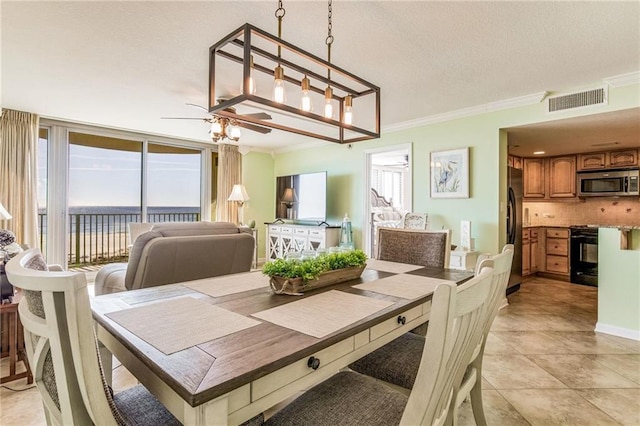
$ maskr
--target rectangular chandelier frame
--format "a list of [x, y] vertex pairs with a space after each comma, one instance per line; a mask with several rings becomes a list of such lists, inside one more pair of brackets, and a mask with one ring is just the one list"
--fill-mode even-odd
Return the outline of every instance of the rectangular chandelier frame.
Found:
[[[250, 24], [246, 23], [210, 47], [209, 70], [209, 112], [215, 114], [270, 128], [337, 143], [344, 144], [373, 139], [380, 137], [380, 88], [329, 62], [295, 46]], [[338, 102], [338, 119], [329, 118], [283, 103], [279, 103], [259, 95], [250, 93], [249, 82], [252, 70], [273, 77], [274, 69], [252, 61], [255, 57], [272, 64], [280, 65], [285, 69], [307, 77], [316, 84], [321, 83], [334, 88], [333, 100]], [[216, 94], [216, 66], [226, 61], [242, 65], [242, 81], [238, 75], [241, 93], [228, 99], [219, 100], [220, 93]], [[357, 100], [366, 102], [368, 106], [370, 129], [347, 124], [342, 121], [344, 114], [344, 97], [351, 95], [355, 104]], [[236, 113], [235, 107], [244, 105], [274, 114], [273, 120], [266, 120]], [[285, 72], [284, 81], [300, 89], [301, 79], [290, 76]], [[309, 91], [324, 96], [326, 90], [311, 83]], [[276, 54], [281, 49], [285, 49], [289, 56], [285, 58]], [[323, 70], [322, 72], [312, 70], [311, 66]], [[254, 44], [262, 41], [264, 48]], [[319, 126], [327, 132], [318, 131]]]

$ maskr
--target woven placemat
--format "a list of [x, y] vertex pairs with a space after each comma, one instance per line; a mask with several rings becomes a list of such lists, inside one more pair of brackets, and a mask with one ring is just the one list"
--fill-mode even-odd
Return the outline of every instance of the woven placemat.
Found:
[[415, 270], [422, 268], [422, 266], [418, 265], [405, 264], [401, 263], [380, 260], [374, 259], [368, 259], [366, 267], [368, 269], [372, 269], [380, 271], [400, 274]]
[[354, 288], [365, 290], [406, 299], [413, 299], [432, 294], [437, 286], [443, 283], [455, 283], [451, 281], [415, 275], [400, 274], [374, 281], [352, 286]]
[[184, 286], [204, 294], [214, 297], [220, 297], [232, 294], [239, 293], [260, 288], [269, 288], [269, 277], [264, 275], [259, 271], [254, 272], [228, 275], [180, 283]]
[[106, 316], [167, 355], [258, 325], [261, 322], [212, 305], [204, 301], [188, 297], [180, 297], [172, 299], [110, 313]]
[[252, 316], [314, 337], [321, 338], [337, 331], [371, 315], [393, 304], [392, 302], [347, 293], [335, 290], [326, 292], [270, 309], [253, 314]]

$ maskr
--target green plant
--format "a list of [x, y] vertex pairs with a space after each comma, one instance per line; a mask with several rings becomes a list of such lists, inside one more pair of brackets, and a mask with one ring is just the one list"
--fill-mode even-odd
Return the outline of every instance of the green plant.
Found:
[[354, 250], [347, 252], [329, 253], [320, 255], [314, 258], [302, 260], [296, 259], [277, 259], [273, 261], [265, 263], [262, 269], [263, 274], [271, 277], [276, 276], [287, 278], [302, 278], [305, 283], [318, 277], [321, 273], [333, 270], [342, 269], [352, 267], [361, 267], [366, 264], [367, 256], [362, 250]]

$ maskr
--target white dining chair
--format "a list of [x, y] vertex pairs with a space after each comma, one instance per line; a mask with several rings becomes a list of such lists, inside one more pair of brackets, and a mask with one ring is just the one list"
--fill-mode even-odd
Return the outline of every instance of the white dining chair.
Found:
[[265, 425], [279, 425], [350, 426], [356, 424], [379, 425], [431, 425], [452, 424], [452, 405], [454, 388], [461, 381], [473, 351], [480, 340], [483, 330], [482, 324], [484, 309], [489, 297], [494, 269], [486, 267], [459, 290], [454, 283], [442, 283], [435, 289], [432, 300], [431, 319], [413, 389], [408, 396], [381, 383], [370, 377], [350, 371], [339, 372], [326, 381], [310, 389], [266, 421]]
[[102, 373], [93, 330], [86, 280], [83, 272], [66, 272], [58, 269], [51, 271], [38, 249], [32, 249], [19, 254], [6, 265], [6, 272], [12, 283], [24, 292], [19, 305], [19, 313], [24, 329], [27, 354], [44, 407], [47, 425], [87, 425], [91, 424], [110, 425], [179, 425], [178, 420], [140, 384], [112, 396]]
[[[457, 409], [466, 397], [470, 395], [474, 416], [478, 425], [486, 425], [482, 401], [481, 377], [483, 356], [487, 337], [494, 319], [504, 297], [511, 270], [513, 255], [513, 245], [507, 245], [500, 254], [490, 257], [479, 259], [476, 268], [476, 277], [485, 268], [492, 267], [494, 271], [489, 298], [485, 306], [482, 321], [482, 333], [472, 353], [462, 381], [454, 386], [455, 392], [455, 399], [452, 409], [453, 423], [457, 418]], [[349, 367], [354, 371], [365, 374], [385, 382], [404, 393], [410, 393], [416, 381], [425, 344], [425, 339], [421, 336], [411, 333], [406, 333], [397, 339], [353, 363]], [[460, 291], [464, 291], [466, 283], [459, 287]], [[428, 325], [431, 327], [432, 319]]]

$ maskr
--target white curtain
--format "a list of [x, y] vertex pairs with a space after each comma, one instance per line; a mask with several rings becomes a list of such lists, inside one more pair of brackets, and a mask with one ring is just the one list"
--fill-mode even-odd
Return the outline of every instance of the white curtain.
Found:
[[39, 123], [39, 115], [7, 109], [3, 109], [0, 119], [0, 202], [12, 216], [12, 220], [0, 221], [0, 227], [12, 231], [16, 237], [16, 242], [27, 245], [32, 248], [39, 247], [38, 230], [37, 189], [37, 154]]
[[218, 221], [225, 221], [237, 223], [238, 217], [238, 203], [226, 201], [230, 195], [234, 185], [242, 183], [242, 156], [238, 150], [238, 146], [223, 144], [218, 144], [218, 172], [217, 195], [217, 209], [216, 216]]

